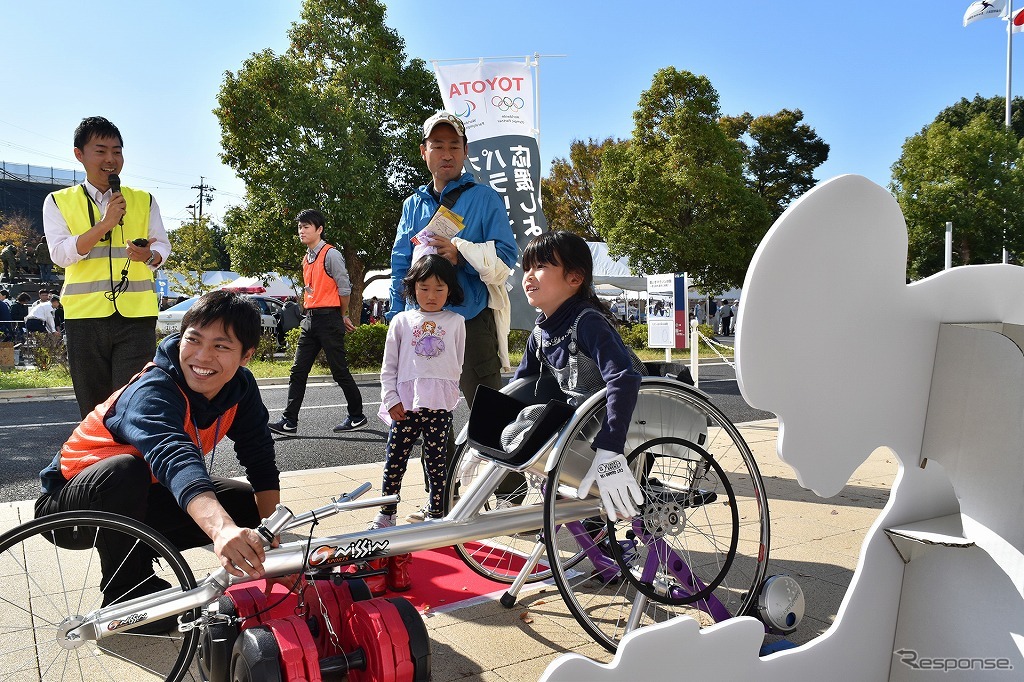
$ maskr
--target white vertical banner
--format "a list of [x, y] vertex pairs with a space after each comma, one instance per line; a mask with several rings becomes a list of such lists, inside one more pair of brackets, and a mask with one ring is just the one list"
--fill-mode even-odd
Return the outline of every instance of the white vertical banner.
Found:
[[458, 115], [464, 122], [469, 142], [504, 135], [524, 135], [536, 138], [537, 132], [534, 121], [535, 99], [532, 69], [526, 62], [477, 62], [447, 65], [435, 64], [435, 70], [445, 109]]
[[[536, 98], [533, 69], [525, 58], [522, 62], [485, 62], [481, 60], [465, 63], [444, 65], [433, 63], [445, 109], [461, 118], [465, 125], [469, 149], [465, 169], [474, 174], [477, 182], [495, 190], [504, 201], [520, 252], [533, 237], [548, 229], [540, 204], [540, 160], [535, 117]], [[521, 288], [522, 265], [518, 263], [510, 282], [514, 285], [509, 293], [512, 305], [511, 327], [521, 329], [532, 329], [537, 313], [527, 302]]]

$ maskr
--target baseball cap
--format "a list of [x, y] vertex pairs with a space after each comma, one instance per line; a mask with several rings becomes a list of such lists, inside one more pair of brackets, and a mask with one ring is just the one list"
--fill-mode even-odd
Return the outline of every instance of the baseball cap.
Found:
[[456, 115], [444, 110], [440, 110], [428, 118], [423, 125], [423, 139], [426, 139], [437, 125], [442, 124], [446, 124], [452, 126], [460, 136], [466, 137], [465, 128], [464, 124]]

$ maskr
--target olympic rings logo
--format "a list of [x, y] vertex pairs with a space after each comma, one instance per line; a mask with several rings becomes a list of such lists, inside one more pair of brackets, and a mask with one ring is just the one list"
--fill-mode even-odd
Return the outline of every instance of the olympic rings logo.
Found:
[[492, 99], [492, 105], [496, 107], [501, 111], [510, 111], [517, 112], [525, 106], [524, 100], [520, 97], [511, 98], [509, 97], [503, 97], [495, 95]]

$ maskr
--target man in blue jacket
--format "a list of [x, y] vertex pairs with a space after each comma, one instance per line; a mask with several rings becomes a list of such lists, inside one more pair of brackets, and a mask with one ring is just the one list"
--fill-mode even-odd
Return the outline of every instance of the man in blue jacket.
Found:
[[[411, 264], [413, 249], [412, 238], [428, 224], [443, 202], [462, 219], [463, 226], [457, 237], [474, 244], [493, 242], [498, 259], [513, 268], [518, 256], [518, 249], [504, 203], [496, 191], [487, 186], [476, 184], [472, 174], [464, 171], [468, 150], [464, 124], [457, 116], [440, 110], [424, 122], [420, 153], [431, 174], [431, 182], [418, 188], [404, 203], [391, 256], [391, 279], [389, 319], [410, 305], [402, 296], [401, 283]], [[438, 253], [456, 265], [458, 281], [464, 293], [463, 305], [448, 307], [466, 319], [466, 348], [460, 387], [470, 406], [478, 386], [483, 385], [498, 389], [502, 386], [497, 332], [493, 314], [488, 305], [487, 287], [474, 267], [465, 261], [449, 238], [435, 234], [429, 241]], [[453, 443], [449, 443], [449, 457], [453, 452]]]
[[[387, 320], [410, 305], [401, 295], [401, 281], [411, 264], [413, 248], [412, 237], [425, 227], [444, 200], [451, 195], [458, 195], [450, 209], [462, 218], [464, 226], [457, 236], [475, 244], [493, 242], [498, 258], [511, 268], [515, 266], [518, 250], [504, 203], [496, 191], [487, 186], [475, 184], [473, 175], [463, 170], [468, 151], [464, 125], [458, 116], [441, 110], [429, 118], [423, 125], [423, 139], [419, 149], [433, 180], [420, 188], [405, 201], [391, 257], [391, 304]], [[465, 296], [463, 305], [449, 307], [466, 319], [467, 346], [460, 387], [470, 405], [478, 385], [487, 385], [497, 389], [501, 387], [496, 328], [493, 315], [488, 307], [488, 290], [476, 270], [461, 256], [451, 240], [441, 235], [434, 235], [429, 244], [457, 267], [457, 276]]]

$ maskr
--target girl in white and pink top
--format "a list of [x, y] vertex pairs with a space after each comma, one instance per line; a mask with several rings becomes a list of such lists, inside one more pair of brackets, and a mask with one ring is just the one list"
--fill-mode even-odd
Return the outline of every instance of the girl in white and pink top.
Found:
[[[404, 311], [396, 315], [389, 324], [381, 372], [382, 398], [379, 416], [390, 428], [387, 441], [382, 495], [399, 494], [413, 445], [420, 434], [423, 438], [423, 452], [430, 496], [426, 515], [435, 519], [443, 516], [443, 497], [446, 474], [447, 439], [451, 429], [452, 413], [459, 399], [459, 386], [465, 347], [465, 325], [463, 316], [442, 308], [448, 304], [459, 305], [463, 297], [454, 266], [442, 256], [434, 254], [421, 257], [411, 266], [403, 280], [403, 291], [406, 298], [417, 303], [418, 309]], [[397, 505], [384, 505], [369, 527], [377, 528], [395, 525]]]

